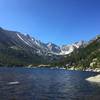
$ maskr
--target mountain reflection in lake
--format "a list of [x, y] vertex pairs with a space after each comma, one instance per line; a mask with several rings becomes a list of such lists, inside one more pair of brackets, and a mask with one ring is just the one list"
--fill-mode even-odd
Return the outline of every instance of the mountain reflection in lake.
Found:
[[89, 72], [73, 71], [69, 71], [58, 69], [48, 69], [44, 68], [40, 69], [39, 68], [35, 69], [19, 68], [0, 68], [0, 100], [100, 100], [100, 84], [90, 83], [84, 80], [86, 78], [92, 75], [96, 75], [96, 73]]

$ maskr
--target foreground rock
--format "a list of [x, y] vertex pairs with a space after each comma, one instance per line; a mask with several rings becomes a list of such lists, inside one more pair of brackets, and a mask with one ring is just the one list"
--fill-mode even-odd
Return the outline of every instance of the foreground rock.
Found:
[[100, 82], [100, 74], [92, 77], [90, 77], [85, 80], [92, 82]]

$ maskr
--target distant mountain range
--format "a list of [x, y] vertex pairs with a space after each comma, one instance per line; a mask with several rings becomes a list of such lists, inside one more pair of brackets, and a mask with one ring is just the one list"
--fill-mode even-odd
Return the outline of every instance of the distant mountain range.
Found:
[[68, 45], [64, 45], [61, 47], [58, 46], [58, 45], [51, 43], [44, 43], [39, 40], [35, 39], [35, 38], [28, 35], [25, 35], [19, 32], [13, 31], [4, 30], [3, 28], [0, 28], [0, 44], [1, 42], [3, 46], [4, 45], [13, 49], [18, 48], [24, 48], [31, 49], [29, 48], [33, 49], [34, 53], [40, 55], [47, 55], [49, 53], [57, 55], [65, 55], [70, 53], [73, 52], [74, 49], [77, 49], [83, 46], [84, 45], [84, 41], [80, 41], [75, 43], [76, 44]]
[[65, 56], [69, 55], [76, 51], [78, 51], [83, 48], [85, 48], [90, 44], [94, 42], [97, 37], [94, 39], [88, 42], [81, 41], [74, 43], [70, 45], [65, 45], [61, 46], [61, 47], [55, 44], [50, 42], [51, 43], [44, 43], [39, 40], [35, 39], [36, 38], [29, 36], [31, 35], [25, 35], [19, 32], [6, 30], [2, 28], [0, 28], [0, 65], [2, 66], [6, 65], [4, 66], [23, 66], [21, 65], [25, 66], [26, 64], [26, 66], [31, 64], [33, 65], [44, 64], [48, 64], [52, 62], [59, 61], [61, 61], [61, 59], [65, 59]]

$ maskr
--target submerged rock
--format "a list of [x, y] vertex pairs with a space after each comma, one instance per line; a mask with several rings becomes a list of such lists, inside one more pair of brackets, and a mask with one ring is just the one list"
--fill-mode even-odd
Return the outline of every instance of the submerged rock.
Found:
[[13, 81], [15, 82], [9, 82], [8, 85], [16, 85], [21, 84], [17, 81]]

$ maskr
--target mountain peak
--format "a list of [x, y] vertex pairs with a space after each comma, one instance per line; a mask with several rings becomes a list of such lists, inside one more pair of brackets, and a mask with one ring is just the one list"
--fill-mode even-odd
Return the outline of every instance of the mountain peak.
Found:
[[46, 44], [50, 51], [54, 53], [60, 53], [61, 52], [60, 47], [53, 43], [50, 42]]

